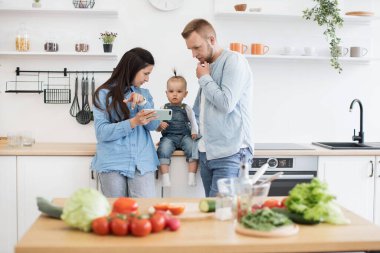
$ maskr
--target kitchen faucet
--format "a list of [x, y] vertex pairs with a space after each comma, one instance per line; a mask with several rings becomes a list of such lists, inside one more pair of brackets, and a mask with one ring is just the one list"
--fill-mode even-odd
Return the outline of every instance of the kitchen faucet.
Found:
[[354, 131], [354, 135], [352, 136], [352, 140], [354, 141], [358, 140], [360, 144], [361, 143], [364, 143], [364, 139], [363, 124], [363, 107], [361, 101], [358, 99], [354, 99], [351, 103], [350, 107], [350, 111], [351, 113], [354, 104], [356, 101], [359, 105], [360, 109], [360, 130], [358, 135], [355, 135], [355, 128]]

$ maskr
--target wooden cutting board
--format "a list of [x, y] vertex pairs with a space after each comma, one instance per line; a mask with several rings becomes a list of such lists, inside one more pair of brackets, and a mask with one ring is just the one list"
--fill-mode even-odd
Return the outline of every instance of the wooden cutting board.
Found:
[[199, 209], [199, 204], [197, 203], [183, 202], [185, 203], [174, 203], [177, 204], [183, 205], [186, 207], [185, 208], [184, 212], [180, 215], [174, 217], [178, 217], [181, 221], [194, 221], [198, 220], [209, 219], [214, 217], [214, 213], [208, 213], [200, 212]]
[[353, 11], [345, 13], [345, 15], [354, 16], [373, 16], [374, 14], [373, 12], [361, 11]]
[[245, 227], [238, 223], [236, 223], [235, 226], [235, 232], [239, 233], [240, 234], [248, 236], [261, 237], [284, 237], [296, 235], [299, 231], [299, 226], [295, 224], [291, 225], [284, 226], [267, 232], [268, 231], [262, 231], [245, 228]]

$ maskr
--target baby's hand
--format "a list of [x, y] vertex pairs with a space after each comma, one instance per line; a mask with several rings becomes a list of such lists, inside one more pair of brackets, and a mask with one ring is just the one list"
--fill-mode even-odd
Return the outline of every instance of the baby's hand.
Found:
[[162, 131], [166, 129], [169, 125], [167, 122], [161, 122], [157, 130], [160, 131]]
[[197, 137], [197, 134], [191, 134], [191, 137], [194, 141]]

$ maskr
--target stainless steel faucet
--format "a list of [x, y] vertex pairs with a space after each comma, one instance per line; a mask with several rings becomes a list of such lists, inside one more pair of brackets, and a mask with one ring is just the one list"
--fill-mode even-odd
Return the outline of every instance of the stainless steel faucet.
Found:
[[354, 131], [354, 135], [352, 136], [352, 140], [355, 141], [359, 141], [359, 143], [364, 143], [364, 139], [363, 122], [363, 107], [361, 101], [359, 99], [355, 99], [351, 102], [350, 109], [350, 113], [352, 110], [353, 106], [355, 103], [355, 102], [359, 104], [360, 110], [360, 130], [358, 135], [355, 135], [355, 128]]

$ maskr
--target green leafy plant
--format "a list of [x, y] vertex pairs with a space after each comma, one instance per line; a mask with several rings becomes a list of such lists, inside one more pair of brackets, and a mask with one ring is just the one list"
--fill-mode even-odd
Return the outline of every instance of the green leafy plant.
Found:
[[101, 37], [99, 39], [103, 40], [103, 43], [106, 44], [112, 44], [116, 38], [117, 37], [117, 33], [110, 32], [106, 31], [107, 32], [101, 33], [100, 34]]
[[338, 0], [312, 0], [317, 3], [314, 7], [310, 9], [308, 8], [303, 11], [303, 17], [307, 20], [312, 20], [316, 22], [320, 26], [325, 26], [326, 28], [323, 34], [324, 34], [328, 42], [331, 56], [330, 63], [333, 68], [337, 69], [341, 74], [342, 68], [339, 62], [340, 51], [339, 50], [339, 45], [341, 40], [336, 34], [336, 29], [343, 27], [343, 20], [340, 14], [340, 10], [338, 7]]

